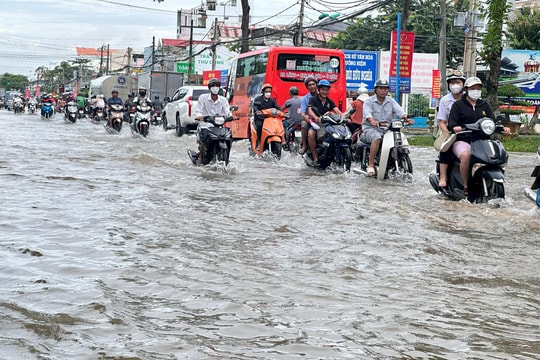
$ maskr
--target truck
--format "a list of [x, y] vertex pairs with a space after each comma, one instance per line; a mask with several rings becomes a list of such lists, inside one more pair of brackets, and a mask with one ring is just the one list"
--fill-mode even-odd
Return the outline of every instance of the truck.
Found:
[[147, 88], [151, 99], [154, 99], [156, 95], [162, 100], [166, 97], [172, 97], [176, 90], [184, 85], [184, 74], [179, 72], [157, 71], [150, 71], [139, 74], [138, 85], [139, 87], [143, 86]]
[[118, 90], [118, 96], [124, 101], [127, 99], [129, 94], [136, 92], [137, 88], [137, 81], [129, 75], [119, 74], [114, 75], [108, 75], [99, 77], [90, 81], [90, 86], [88, 95], [90, 99], [93, 95], [104, 95], [104, 98], [107, 99], [111, 96], [112, 90]]

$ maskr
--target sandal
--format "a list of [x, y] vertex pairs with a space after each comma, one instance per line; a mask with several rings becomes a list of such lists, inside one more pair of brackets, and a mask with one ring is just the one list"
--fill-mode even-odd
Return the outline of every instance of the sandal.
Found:
[[372, 177], [375, 176], [376, 172], [375, 174], [375, 169], [372, 167], [368, 167], [367, 170], [367, 175]]

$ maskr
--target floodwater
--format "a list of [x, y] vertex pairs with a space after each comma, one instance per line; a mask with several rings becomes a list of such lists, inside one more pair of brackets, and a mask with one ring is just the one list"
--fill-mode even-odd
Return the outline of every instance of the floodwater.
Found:
[[179, 137], [152, 126], [148, 139], [134, 138], [126, 126], [119, 135], [108, 134], [103, 127], [84, 120], [67, 125], [59, 114], [47, 122], [36, 115], [15, 115], [1, 109], [0, 210], [1, 277], [0, 284], [0, 359], [507, 359], [540, 359], [540, 278], [538, 274], [540, 210], [523, 196], [523, 188], [530, 185], [535, 155], [511, 153], [507, 171], [507, 199], [497, 204], [476, 205], [445, 200], [431, 189], [428, 180], [437, 153], [431, 148], [412, 148], [411, 155], [415, 172], [413, 182], [378, 181], [361, 175], [326, 173], [305, 167], [301, 158], [286, 153], [279, 163], [249, 157], [246, 141], [235, 142], [231, 153], [232, 163], [228, 173], [213, 167], [192, 167], [185, 150], [196, 147], [194, 135]]

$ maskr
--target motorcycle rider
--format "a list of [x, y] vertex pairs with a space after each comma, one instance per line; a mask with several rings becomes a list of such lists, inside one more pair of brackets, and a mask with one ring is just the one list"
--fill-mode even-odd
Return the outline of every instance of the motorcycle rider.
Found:
[[256, 145], [257, 151], [259, 148], [260, 141], [262, 134], [262, 129], [264, 121], [264, 115], [262, 114], [262, 110], [274, 108], [278, 110], [282, 110], [277, 103], [276, 99], [271, 97], [272, 89], [272, 85], [268, 83], [264, 83], [261, 89], [262, 94], [256, 97], [253, 101], [254, 123], [255, 124], [257, 137], [256, 141]]
[[[439, 103], [437, 117], [438, 122], [441, 133], [441, 136], [448, 137], [450, 132], [447, 125], [449, 115], [453, 104], [457, 101], [462, 98], [464, 84], [466, 79], [463, 73], [459, 70], [454, 70], [450, 69], [447, 73], [446, 81], [449, 93], [442, 97]], [[439, 186], [442, 188], [447, 186], [447, 172], [449, 164], [453, 161], [453, 157], [451, 149], [444, 151], [440, 151], [439, 156]]]
[[157, 95], [154, 97], [154, 101], [152, 102], [152, 106], [154, 111], [162, 111], [163, 109], [163, 102], [160, 100], [159, 95]]
[[291, 86], [289, 92], [290, 98], [286, 100], [283, 106], [283, 109], [288, 109], [288, 113], [289, 115], [287, 120], [283, 121], [284, 128], [287, 129], [301, 123], [302, 119], [302, 115], [300, 114], [301, 98], [298, 96], [299, 92], [297, 86]]
[[123, 104], [122, 100], [118, 96], [119, 93], [117, 89], [113, 89], [111, 92], [111, 96], [107, 101], [107, 108], [109, 117], [108, 122], [108, 126], [112, 128], [112, 119], [110, 115], [111, 115], [111, 110], [110, 106], [114, 104], [117, 104], [123, 106]]
[[133, 101], [135, 107], [143, 102], [145, 102], [149, 104], [147, 105], [151, 105], [151, 102], [147, 93], [147, 91], [146, 87], [142, 86], [140, 86], [138, 90], [138, 95]]
[[306, 152], [307, 148], [308, 140], [308, 132], [310, 125], [310, 118], [308, 112], [308, 107], [309, 101], [312, 96], [316, 96], [318, 93], [317, 80], [313, 76], [309, 76], [304, 79], [304, 84], [309, 92], [301, 98], [300, 114], [302, 115], [302, 124], [301, 128], [302, 144], [299, 154], [302, 155]]
[[[448, 129], [453, 133], [458, 133], [465, 130], [465, 125], [473, 123], [483, 117], [495, 118], [491, 108], [488, 103], [481, 99], [481, 91], [483, 86], [482, 81], [477, 77], [473, 76], [466, 79], [464, 87], [465, 92], [461, 99], [455, 102], [452, 107], [448, 119]], [[471, 155], [471, 146], [469, 142], [461, 140], [457, 140], [452, 146], [452, 150], [454, 154], [460, 161], [460, 172], [463, 182], [463, 195], [468, 196], [468, 174]], [[510, 129], [505, 126], [504, 131], [505, 135], [510, 133]]]
[[326, 113], [331, 112], [339, 115], [343, 115], [341, 111], [337, 107], [334, 101], [328, 97], [330, 91], [331, 85], [329, 81], [323, 79], [318, 82], [318, 95], [311, 97], [308, 104], [308, 113], [311, 119], [312, 119], [311, 126], [308, 131], [308, 142], [311, 152], [314, 166], [318, 166], [318, 155], [316, 151], [316, 146], [318, 141], [323, 139], [326, 134], [325, 127], [321, 125], [321, 121], [320, 117]]
[[356, 91], [350, 106], [350, 110], [355, 109], [354, 113], [349, 116], [348, 125], [353, 134], [357, 129], [361, 128], [363, 119], [363, 109], [364, 103], [369, 97], [368, 89], [362, 84]]
[[219, 95], [221, 84], [220, 80], [216, 78], [213, 78], [208, 81], [208, 86], [210, 93], [201, 94], [198, 99], [197, 107], [195, 112], [196, 117], [199, 122], [197, 129], [197, 139], [199, 146], [199, 152], [197, 161], [197, 165], [201, 165], [203, 163], [203, 159], [206, 149], [205, 143], [206, 143], [207, 129], [214, 126], [213, 124], [203, 121], [205, 116], [219, 115], [227, 117], [231, 115], [229, 104], [228, 100], [223, 96]]
[[98, 95], [94, 98], [94, 96], [91, 101], [92, 111], [92, 117], [93, 119], [96, 115], [98, 109], [101, 108], [104, 112], [105, 104], [104, 95], [102, 94]]
[[135, 106], [134, 103], [134, 96], [131, 92], [129, 95], [128, 93], [128, 98], [125, 102], [124, 104], [125, 110], [124, 114], [123, 119], [124, 122], [131, 123], [130, 113], [132, 108]]
[[[375, 176], [375, 158], [378, 152], [384, 132], [379, 126], [380, 123], [389, 123], [396, 116], [402, 119], [407, 119], [407, 115], [402, 108], [393, 98], [388, 95], [389, 87], [389, 82], [385, 79], [378, 79], [375, 84], [375, 94], [366, 100], [363, 107], [364, 117], [362, 124], [363, 133], [367, 141], [371, 143], [370, 148], [367, 171], [368, 176]], [[415, 121], [408, 119], [406, 124], [411, 124]]]

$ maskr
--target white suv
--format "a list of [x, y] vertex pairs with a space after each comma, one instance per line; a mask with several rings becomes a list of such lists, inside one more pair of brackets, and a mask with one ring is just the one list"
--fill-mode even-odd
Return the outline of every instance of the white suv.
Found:
[[163, 127], [166, 132], [169, 129], [176, 129], [176, 136], [182, 136], [189, 130], [196, 129], [198, 122], [195, 118], [195, 113], [197, 105], [197, 101], [200, 95], [209, 92], [208, 87], [204, 86], [184, 86], [179, 88], [178, 88], [171, 99], [165, 98], [166, 103], [162, 118], [163, 118]]

